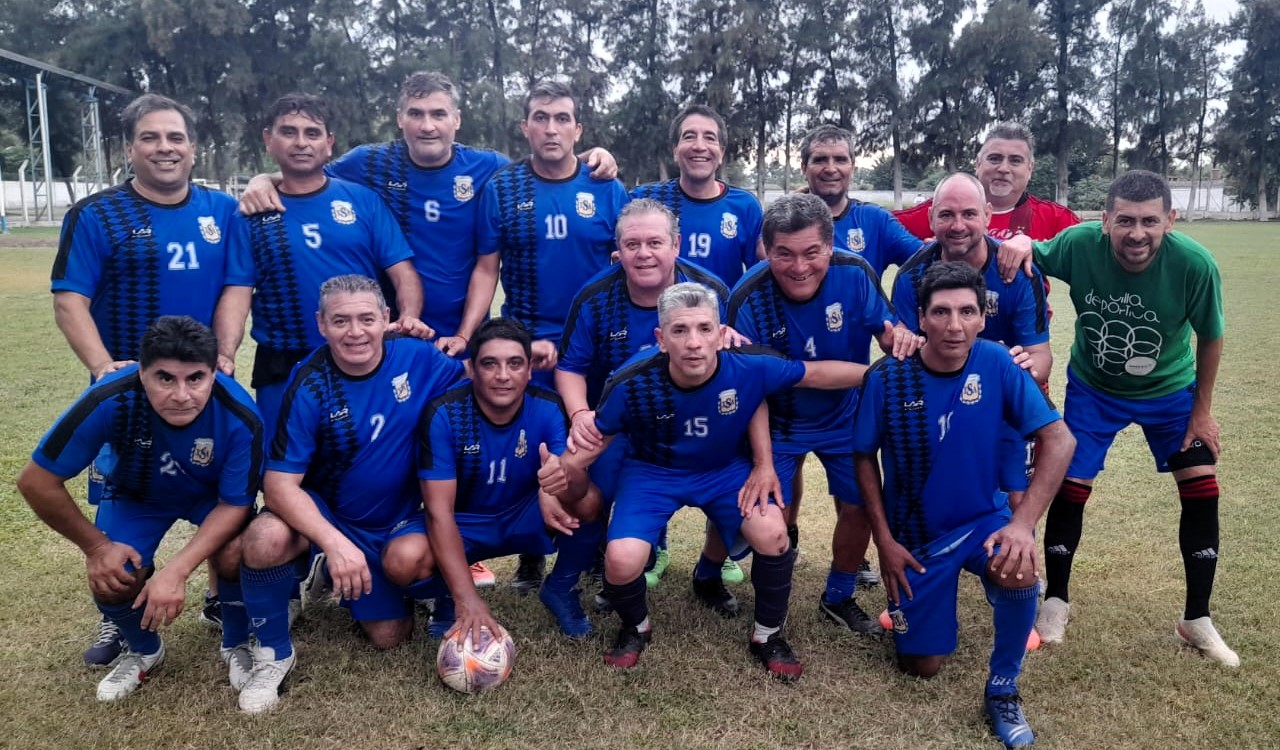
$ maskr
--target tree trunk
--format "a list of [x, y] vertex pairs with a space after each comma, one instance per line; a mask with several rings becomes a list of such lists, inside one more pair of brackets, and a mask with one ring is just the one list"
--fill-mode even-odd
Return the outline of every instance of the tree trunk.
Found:
[[488, 0], [487, 5], [489, 20], [493, 36], [493, 80], [498, 99], [499, 116], [498, 121], [501, 125], [496, 133], [495, 145], [502, 153], [510, 153], [510, 146], [507, 135], [508, 133], [504, 82], [505, 78], [502, 55], [503, 34], [497, 12], [496, 0]]
[[894, 128], [891, 135], [893, 154], [893, 171], [894, 209], [901, 209], [903, 206], [903, 179], [902, 168], [901, 147], [899, 134], [896, 128]]
[[1260, 168], [1258, 178], [1257, 190], [1258, 210], [1258, 217], [1259, 221], [1269, 221], [1269, 212], [1267, 203], [1266, 182], [1266, 172], [1265, 168]]

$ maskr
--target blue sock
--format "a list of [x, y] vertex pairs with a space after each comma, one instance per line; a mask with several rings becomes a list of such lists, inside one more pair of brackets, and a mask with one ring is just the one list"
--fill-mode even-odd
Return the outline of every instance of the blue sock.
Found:
[[142, 654], [153, 654], [161, 648], [161, 639], [156, 632], [143, 629], [141, 623], [145, 608], [132, 609], [132, 600], [122, 604], [112, 605], [97, 603], [99, 610], [120, 629], [122, 637], [126, 640], [131, 651]]
[[556, 592], [567, 592], [576, 585], [582, 573], [588, 571], [594, 563], [596, 552], [604, 532], [604, 522], [595, 521], [582, 526], [571, 536], [561, 534], [555, 538], [558, 554], [554, 565], [543, 585]]
[[218, 588], [222, 619], [222, 647], [231, 648], [249, 641], [250, 632], [248, 615], [244, 603], [242, 588], [239, 580], [232, 581], [218, 576]]
[[700, 557], [694, 569], [693, 578], [696, 580], [707, 580], [721, 577], [722, 562], [715, 562], [711, 560], [703, 553]]
[[1020, 673], [1025, 655], [1027, 640], [1034, 626], [1038, 605], [1039, 585], [1018, 589], [1009, 589], [988, 584], [988, 595], [993, 605], [994, 641], [990, 662], [990, 676], [987, 689], [988, 694], [1006, 694], [1016, 692], [1016, 680]]
[[260, 646], [273, 649], [275, 660], [285, 659], [294, 652], [289, 632], [288, 605], [291, 590], [296, 587], [296, 569], [291, 563], [264, 569], [256, 569], [241, 565], [241, 584], [245, 608]]
[[794, 551], [790, 549], [780, 555], [764, 555], [759, 552], [753, 552], [751, 576], [756, 599], [754, 623], [767, 628], [776, 628], [781, 627], [786, 618], [792, 585], [792, 576], [794, 565]]
[[823, 600], [830, 604], [842, 602], [853, 596], [856, 589], [858, 573], [852, 572], [837, 571], [833, 566], [828, 575]]

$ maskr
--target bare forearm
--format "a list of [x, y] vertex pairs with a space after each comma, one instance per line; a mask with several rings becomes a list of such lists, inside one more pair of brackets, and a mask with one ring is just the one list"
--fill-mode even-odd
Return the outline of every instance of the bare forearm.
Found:
[[32, 463], [28, 463], [18, 477], [18, 489], [37, 516], [54, 531], [70, 541], [86, 554], [90, 550], [111, 540], [83, 514], [65, 487], [63, 479]]
[[400, 317], [420, 318], [423, 305], [423, 291], [420, 278], [411, 262], [406, 260], [395, 264], [386, 269], [396, 293], [396, 302]]
[[428, 505], [427, 515], [430, 544], [436, 559], [438, 573], [442, 575], [449, 590], [455, 598], [474, 596], [476, 591], [466, 558], [464, 545], [449, 503], [450, 509], [446, 510]]
[[585, 378], [580, 374], [558, 369], [553, 373], [557, 392], [563, 401], [566, 412], [570, 417], [582, 410], [591, 410], [587, 398], [587, 384]]
[[1194, 398], [1193, 407], [1206, 414], [1211, 413], [1212, 401], [1223, 350], [1223, 339], [1207, 340], [1197, 338], [1196, 361], [1196, 392]]
[[748, 439], [752, 454], [753, 464], [757, 466], [773, 466], [771, 435], [769, 429], [769, 413], [767, 403], [763, 401], [753, 414], [748, 427]]
[[469, 280], [462, 321], [456, 334], [469, 340], [490, 311], [497, 285], [499, 264], [499, 255], [495, 253], [479, 256]]
[[805, 362], [805, 377], [797, 384], [802, 387], [818, 389], [841, 389], [857, 387], [861, 385], [868, 366], [855, 363], [832, 360], [824, 360], [813, 362]]
[[90, 312], [90, 299], [73, 292], [57, 292], [54, 297], [55, 322], [74, 353], [93, 375], [114, 361], [114, 357], [108, 352]]
[[864, 507], [872, 530], [877, 539], [886, 539], [891, 538], [883, 503], [880, 469], [875, 454], [855, 454], [855, 476], [863, 499]]
[[166, 567], [176, 567], [187, 578], [201, 563], [224, 546], [228, 542], [242, 529], [249, 510], [247, 506], [235, 506], [220, 502], [206, 517], [188, 543], [166, 563]]
[[243, 341], [246, 322], [252, 299], [252, 287], [229, 286], [224, 289], [214, 313], [214, 332], [218, 342], [218, 354], [234, 361], [237, 352]]

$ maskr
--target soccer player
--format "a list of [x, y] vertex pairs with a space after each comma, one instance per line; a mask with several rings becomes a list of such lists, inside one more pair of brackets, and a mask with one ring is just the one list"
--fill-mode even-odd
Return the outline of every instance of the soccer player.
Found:
[[679, 177], [662, 182], [638, 186], [631, 191], [632, 198], [652, 198], [667, 206], [675, 214], [681, 229], [683, 258], [708, 269], [729, 286], [736, 284], [746, 269], [754, 265], [762, 255], [759, 249], [762, 215], [760, 204], [754, 195], [717, 179], [727, 141], [726, 127], [721, 115], [705, 105], [689, 105], [672, 120], [669, 132], [674, 157], [679, 169]]
[[[1025, 235], [1034, 240], [1050, 239], [1064, 229], [1079, 223], [1080, 219], [1066, 207], [1026, 192], [1034, 167], [1034, 137], [1025, 125], [1011, 122], [998, 122], [988, 132], [975, 162], [975, 173], [983, 186], [987, 201], [992, 205], [992, 215], [987, 231], [998, 240], [1005, 240], [1017, 235]], [[922, 240], [932, 239], [931, 200], [893, 213], [909, 231]]]
[[[553, 495], [539, 491], [539, 475], [554, 473], [569, 431], [563, 404], [553, 392], [531, 384], [532, 337], [517, 321], [497, 317], [483, 324], [470, 343], [473, 381], [454, 387], [425, 407], [420, 421], [418, 471], [434, 559], [456, 603], [456, 627], [479, 643], [481, 625], [496, 634], [501, 630], [477, 592], [467, 565], [480, 560], [520, 553], [542, 555], [558, 551], [557, 562], [538, 592], [541, 600], [555, 618], [562, 632], [572, 638], [585, 638], [593, 629], [580, 604], [577, 580], [593, 563], [601, 534], [588, 531], [604, 524], [595, 520], [600, 508], [600, 494], [582, 475]], [[438, 636], [450, 631], [455, 623], [432, 614]]]
[[[217, 372], [217, 343], [211, 330], [188, 316], [160, 316], [146, 330], [137, 349], [139, 363], [125, 365], [99, 379], [58, 420], [40, 442], [18, 479], [18, 489], [45, 524], [78, 546], [85, 555], [89, 588], [100, 611], [123, 635], [129, 646], [96, 688], [98, 701], [119, 701], [135, 691], [165, 659], [165, 648], [157, 630], [175, 620], [184, 609], [186, 580], [206, 558], [213, 561], [222, 590], [238, 601], [238, 558], [232, 541], [247, 521], [258, 490], [263, 460], [263, 430], [251, 397], [233, 379]], [[104, 467], [104, 488], [93, 523], [81, 513], [66, 487], [67, 480], [85, 470], [105, 443], [113, 447], [112, 462]], [[193, 537], [158, 570], [153, 557], [164, 535], [179, 518], [199, 527]], [[223, 613], [223, 652], [248, 638], [249, 624], [243, 607], [228, 606]]]
[[377, 649], [393, 648], [408, 638], [413, 628], [413, 606], [405, 587], [426, 577], [432, 562], [414, 472], [416, 450], [415, 429], [422, 409], [461, 377], [464, 366], [421, 339], [387, 336], [391, 315], [376, 280], [347, 274], [326, 281], [321, 289], [317, 322], [327, 343], [296, 367], [286, 390], [278, 429], [269, 449], [264, 480], [266, 508], [244, 532], [242, 577], [245, 605], [258, 643], [252, 648], [252, 670], [239, 694], [240, 710], [257, 714], [277, 705], [281, 685], [295, 664], [295, 654], [288, 627], [288, 601], [296, 582], [295, 560], [314, 547], [324, 552], [334, 591]]
[[1179, 639], [1220, 664], [1238, 666], [1239, 656], [1225, 644], [1211, 621], [1209, 606], [1216, 570], [1219, 542], [1219, 491], [1215, 467], [1220, 448], [1219, 426], [1212, 414], [1212, 403], [1223, 344], [1224, 322], [1219, 271], [1210, 251], [1173, 228], [1176, 217], [1167, 183], [1151, 171], [1131, 171], [1116, 178], [1109, 190], [1102, 222], [1069, 229], [1050, 242], [1034, 244], [1034, 261], [1047, 273], [1069, 283], [1077, 318], [1068, 371], [1065, 418], [1080, 444], [1048, 514], [1044, 537], [1047, 591], [1036, 628], [1047, 643], [1063, 641], [1070, 610], [1068, 587], [1073, 559], [1081, 539], [1084, 508], [1116, 433], [1133, 422], [1142, 427], [1158, 472], [1172, 472], [1182, 508], [1178, 534], [1186, 579], [1184, 611], [1174, 630]]
[[393, 284], [399, 305], [399, 319], [390, 327], [409, 335], [426, 336], [429, 328], [419, 320], [423, 294], [411, 251], [391, 212], [374, 192], [362, 186], [325, 175], [335, 136], [329, 129], [333, 111], [321, 97], [296, 92], [280, 98], [270, 107], [263, 132], [264, 145], [282, 169], [278, 195], [285, 209], [234, 218], [246, 226], [250, 242], [239, 250], [238, 267], [249, 270], [245, 278], [230, 281], [217, 310], [221, 362], [225, 371], [233, 367], [251, 305], [253, 313], [253, 337], [258, 343], [251, 382], [270, 439], [275, 431], [285, 384], [293, 367], [326, 341], [314, 323], [321, 283], [337, 275], [354, 274], [376, 277], [384, 271]]
[[[1075, 441], [1033, 380], [998, 343], [976, 339], [984, 325], [985, 289], [981, 275], [966, 263], [939, 262], [926, 271], [919, 290], [921, 326], [929, 343], [905, 361], [886, 357], [869, 369], [854, 423], [853, 445], [858, 482], [872, 526], [890, 604], [899, 669], [914, 676], [933, 677], [957, 644], [956, 599], [960, 570], [980, 576], [992, 607], [995, 634], [983, 706], [995, 732], [1008, 747], [1031, 745], [1035, 737], [1022, 712], [1017, 682], [1036, 611], [1038, 588], [1034, 528], [1062, 477]], [[1000, 454], [992, 449], [1006, 424], [1040, 441], [1034, 477], [1022, 503], [1012, 512], [998, 485]], [[882, 483], [877, 453], [885, 470]]]
[[[790, 194], [776, 200], [765, 212], [763, 234], [768, 262], [752, 269], [735, 288], [729, 302], [728, 323], [749, 339], [798, 360], [837, 360], [867, 365], [871, 340], [876, 338], [886, 352], [893, 353], [897, 339], [900, 356], [910, 356], [919, 338], [896, 326], [897, 318], [880, 288], [879, 278], [866, 262], [854, 254], [832, 252], [833, 223], [825, 202], [813, 195]], [[818, 608], [826, 617], [860, 634], [878, 634], [884, 631], [853, 599], [859, 572], [871, 535], [853, 474], [853, 458], [848, 446], [848, 431], [857, 403], [858, 391], [796, 388], [773, 393], [768, 399], [773, 462], [784, 491], [785, 505], [793, 503], [790, 491], [802, 457], [814, 451], [826, 471], [829, 491], [836, 500], [837, 520], [832, 542], [833, 556], [827, 584]], [[701, 601], [721, 614], [736, 614], [737, 600], [723, 585], [720, 573], [724, 552], [709, 534], [709, 544], [694, 571], [693, 589]]]
[[[623, 621], [613, 645], [605, 653], [605, 663], [618, 668], [633, 668], [651, 637], [643, 572], [652, 545], [672, 514], [684, 505], [701, 508], [715, 525], [729, 550], [754, 549], [752, 575], [756, 596], [755, 622], [750, 637], [750, 652], [774, 676], [784, 680], [799, 679], [803, 667], [783, 635], [794, 561], [778, 501], [782, 493], [774, 471], [766, 421], [755, 416], [767, 395], [789, 387], [847, 388], [859, 385], [865, 366], [844, 362], [799, 362], [762, 348], [720, 349], [723, 333], [716, 294], [698, 283], [680, 283], [667, 288], [658, 299], [658, 348], [640, 352], [614, 374], [605, 387], [596, 416], [596, 429], [606, 437], [601, 447], [580, 449], [560, 460], [567, 475], [582, 471], [621, 432], [628, 438], [607, 538], [604, 594]], [[750, 434], [750, 451], [743, 436]]]
[[[148, 325], [161, 315], [189, 315], [207, 326], [214, 322], [214, 310], [227, 279], [237, 277], [237, 270], [230, 266], [232, 251], [245, 241], [231, 229], [236, 202], [229, 195], [190, 183], [195, 156], [195, 118], [189, 108], [162, 95], [146, 94], [132, 101], [121, 114], [126, 152], [134, 177], [79, 201], [64, 218], [57, 256], [52, 269], [55, 320], [73, 351], [90, 373], [90, 383], [139, 359], [139, 342]], [[107, 666], [123, 648], [119, 635], [105, 617], [100, 623], [98, 636], [83, 656], [89, 666]], [[89, 473], [89, 502], [95, 505], [102, 491], [102, 476], [112, 461], [108, 445]], [[220, 606], [212, 593], [207, 598], [205, 612], [215, 624]]]

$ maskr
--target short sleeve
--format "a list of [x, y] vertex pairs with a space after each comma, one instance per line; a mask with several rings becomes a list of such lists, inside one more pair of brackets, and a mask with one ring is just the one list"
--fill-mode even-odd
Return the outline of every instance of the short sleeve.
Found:
[[1001, 362], [1004, 421], [1026, 439], [1046, 425], [1062, 418], [1049, 403], [1046, 397], [1028, 371], [1024, 370], [1013, 362], [1012, 358], [999, 351], [996, 360]]
[[219, 480], [219, 497], [222, 501], [235, 506], [247, 506], [254, 503], [260, 486], [263, 467], [262, 451], [254, 449], [254, 436], [250, 428], [243, 427], [236, 431], [231, 451], [223, 465]]
[[874, 368], [869, 371], [862, 387], [862, 391], [853, 421], [853, 435], [852, 448], [855, 453], [872, 454], [880, 449], [882, 434], [882, 426], [883, 378], [879, 368]]
[[419, 480], [434, 481], [457, 479], [457, 475], [454, 448], [454, 439], [452, 426], [449, 420], [448, 410], [442, 406], [425, 411], [419, 426], [418, 476]]
[[895, 278], [892, 299], [893, 307], [901, 324], [911, 331], [919, 333], [920, 329], [920, 323], [915, 288], [910, 274], [902, 273], [900, 268]]
[[64, 217], [58, 251], [51, 276], [51, 290], [55, 292], [68, 291], [77, 293], [92, 299], [96, 294], [104, 265], [110, 252], [110, 243], [99, 222], [92, 212], [82, 207], [74, 208]]
[[237, 212], [233, 213], [227, 224], [227, 249], [225, 286], [236, 286], [255, 287], [257, 282], [257, 271], [252, 253], [249, 218]]

